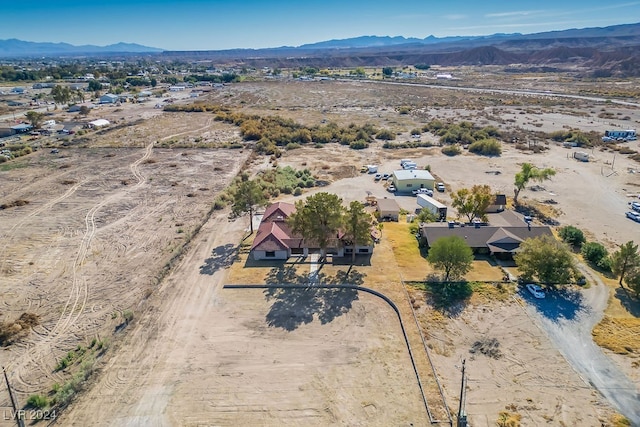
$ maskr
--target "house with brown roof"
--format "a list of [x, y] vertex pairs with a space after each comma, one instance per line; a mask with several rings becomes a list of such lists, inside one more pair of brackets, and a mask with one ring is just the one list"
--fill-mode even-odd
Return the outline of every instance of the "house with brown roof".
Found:
[[[311, 253], [319, 252], [320, 248], [318, 244], [295, 234], [287, 223], [287, 219], [295, 212], [295, 205], [283, 202], [278, 202], [267, 206], [250, 250], [251, 257], [256, 260], [285, 260], [292, 256], [307, 256]], [[354, 247], [343, 240], [344, 234], [340, 233], [331, 240], [327, 248], [327, 254], [339, 257], [351, 255], [353, 250], [360, 254], [371, 254], [373, 250], [373, 245], [358, 245]]]

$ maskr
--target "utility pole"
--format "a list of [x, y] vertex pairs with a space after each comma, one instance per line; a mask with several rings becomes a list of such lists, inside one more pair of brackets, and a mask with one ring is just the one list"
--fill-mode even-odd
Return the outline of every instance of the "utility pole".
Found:
[[461, 388], [459, 402], [459, 407], [457, 419], [457, 427], [468, 427], [467, 419], [464, 408], [466, 395], [465, 391], [466, 385], [465, 372], [465, 368], [466, 358], [462, 363], [462, 373]]
[[18, 410], [17, 402], [13, 394], [8, 378], [5, 367], [3, 367], [3, 372], [8, 391], [12, 406], [13, 410], [12, 416], [16, 419], [17, 427], [24, 427], [24, 423], [21, 418], [21, 414]]

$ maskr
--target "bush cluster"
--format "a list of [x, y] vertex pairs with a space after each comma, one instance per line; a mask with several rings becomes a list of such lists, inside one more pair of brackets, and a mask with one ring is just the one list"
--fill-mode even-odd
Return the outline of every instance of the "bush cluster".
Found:
[[481, 128], [475, 126], [473, 123], [464, 121], [457, 124], [446, 124], [438, 120], [434, 120], [423, 127], [423, 131], [429, 131], [440, 137], [440, 142], [445, 145], [456, 144], [472, 144], [477, 141], [486, 140], [492, 138], [497, 138], [501, 137], [499, 130], [493, 126], [489, 126]]
[[490, 138], [476, 141], [471, 144], [468, 148], [470, 152], [477, 154], [488, 156], [499, 156], [501, 153], [501, 144], [497, 140]]

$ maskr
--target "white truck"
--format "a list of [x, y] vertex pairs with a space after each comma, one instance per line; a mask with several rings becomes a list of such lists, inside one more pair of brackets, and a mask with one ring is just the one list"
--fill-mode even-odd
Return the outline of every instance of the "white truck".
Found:
[[585, 152], [577, 151], [573, 153], [573, 157], [577, 160], [584, 162], [589, 162], [589, 154]]
[[431, 197], [425, 194], [417, 194], [417, 204], [423, 209], [427, 210], [436, 216], [438, 220], [442, 220], [446, 219], [447, 213], [447, 206], [443, 204]]

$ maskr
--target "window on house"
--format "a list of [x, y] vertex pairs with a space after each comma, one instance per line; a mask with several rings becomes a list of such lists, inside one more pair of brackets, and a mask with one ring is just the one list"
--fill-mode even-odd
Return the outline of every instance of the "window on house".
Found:
[[265, 253], [265, 257], [275, 257], [275, 251], [268, 251], [266, 252]]
[[361, 248], [357, 251], [360, 253], [369, 253], [369, 248]]
[[294, 255], [303, 254], [304, 252], [303, 248], [291, 248], [291, 254]]

